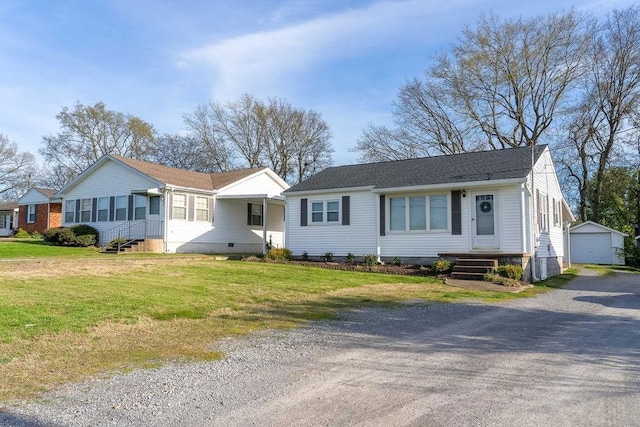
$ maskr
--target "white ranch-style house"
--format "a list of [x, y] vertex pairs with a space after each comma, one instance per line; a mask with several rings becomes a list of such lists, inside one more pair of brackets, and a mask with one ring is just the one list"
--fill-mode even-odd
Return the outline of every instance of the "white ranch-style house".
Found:
[[67, 227], [79, 224], [91, 225], [100, 232], [100, 245], [104, 246], [113, 241], [133, 241], [138, 250], [150, 252], [183, 253], [262, 253], [269, 243], [278, 248], [284, 245], [284, 198], [281, 194], [289, 185], [269, 168], [239, 170], [220, 173], [202, 173], [183, 170], [113, 155], [105, 155], [62, 188], [57, 194], [62, 200], [62, 226]]
[[320, 257], [330, 251], [336, 256], [374, 254], [381, 260], [389, 262], [398, 256], [403, 262], [428, 263], [443, 257], [454, 261], [459, 258], [494, 258], [501, 263], [519, 263], [524, 267], [526, 280], [537, 280], [562, 272], [566, 223], [574, 219], [562, 195], [549, 148], [545, 145], [415, 159], [343, 166], [329, 168], [286, 190], [286, 246], [297, 256], [305, 252], [310, 256]]

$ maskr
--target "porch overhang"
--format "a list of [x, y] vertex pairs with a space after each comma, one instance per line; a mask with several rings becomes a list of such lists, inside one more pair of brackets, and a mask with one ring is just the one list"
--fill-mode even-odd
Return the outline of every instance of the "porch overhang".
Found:
[[219, 200], [243, 200], [258, 203], [262, 203], [265, 199], [270, 203], [281, 205], [285, 205], [285, 197], [281, 195], [263, 194], [231, 194], [227, 195], [218, 195], [216, 198]]
[[457, 182], [453, 182], [437, 184], [422, 185], [399, 187], [385, 187], [387, 188], [377, 187], [371, 190], [375, 194], [403, 193], [415, 191], [448, 190], [467, 189], [492, 187], [513, 184], [521, 184], [526, 182], [526, 178], [515, 178], [513, 179], [502, 179], [478, 181]]

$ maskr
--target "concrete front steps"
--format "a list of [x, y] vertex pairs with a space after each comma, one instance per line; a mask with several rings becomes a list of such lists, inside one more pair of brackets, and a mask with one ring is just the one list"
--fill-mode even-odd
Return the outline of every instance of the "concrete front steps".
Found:
[[476, 280], [483, 281], [485, 273], [491, 273], [495, 272], [498, 266], [498, 259], [467, 258], [457, 258], [450, 277], [453, 279], [464, 280]]

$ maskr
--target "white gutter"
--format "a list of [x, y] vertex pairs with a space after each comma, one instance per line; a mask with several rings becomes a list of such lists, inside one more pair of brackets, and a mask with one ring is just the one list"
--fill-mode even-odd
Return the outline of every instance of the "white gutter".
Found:
[[393, 193], [398, 193], [416, 191], [466, 188], [487, 187], [500, 186], [510, 184], [521, 184], [526, 182], [526, 178], [514, 178], [512, 179], [491, 180], [464, 182], [446, 183], [429, 185], [397, 187], [377, 188], [370, 190], [374, 193], [382, 193], [386, 194]]
[[374, 186], [360, 186], [358, 187], [352, 187], [334, 188], [311, 190], [307, 190], [295, 191], [285, 190], [283, 193], [285, 197], [290, 195], [319, 194], [342, 192], [370, 191], [374, 190]]

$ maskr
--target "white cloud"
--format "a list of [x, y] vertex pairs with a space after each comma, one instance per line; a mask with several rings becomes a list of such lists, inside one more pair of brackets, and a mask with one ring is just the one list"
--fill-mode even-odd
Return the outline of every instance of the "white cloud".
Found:
[[[424, 24], [433, 20], [438, 13], [438, 7], [421, 0], [400, 2], [381, 2], [364, 9], [350, 9], [341, 13], [323, 16], [270, 31], [251, 33], [218, 41], [186, 53], [180, 60], [181, 66], [196, 66], [204, 64], [214, 70], [214, 99], [228, 99], [236, 97], [243, 92], [261, 93], [267, 88], [287, 84], [287, 78], [296, 73], [302, 72], [324, 62], [343, 58], [354, 57], [366, 52], [400, 43], [406, 43], [418, 36], [426, 37], [428, 32], [434, 32], [435, 27], [430, 28]], [[454, 2], [449, 2], [444, 8], [453, 7]], [[410, 30], [423, 27], [421, 33]]]

